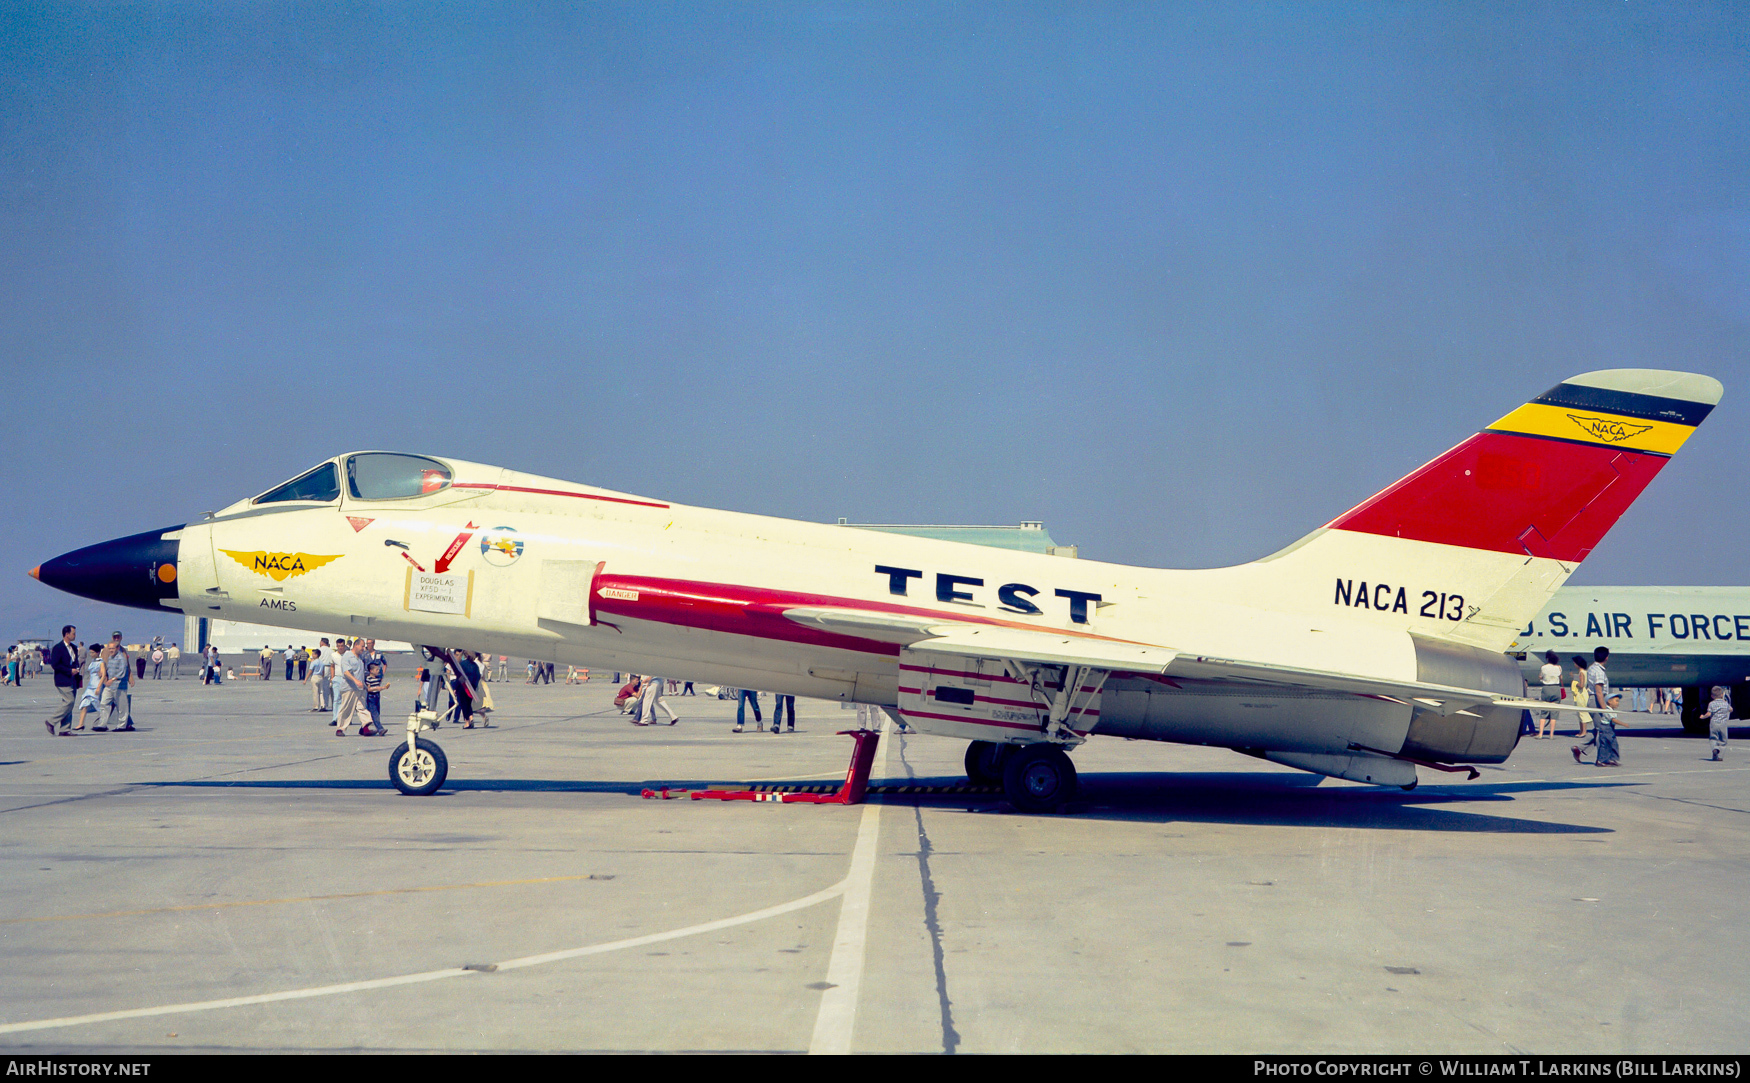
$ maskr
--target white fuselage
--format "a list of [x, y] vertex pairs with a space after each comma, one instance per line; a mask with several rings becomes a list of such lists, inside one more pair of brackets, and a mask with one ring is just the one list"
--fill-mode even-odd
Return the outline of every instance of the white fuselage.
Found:
[[[429, 496], [397, 500], [237, 505], [181, 531], [177, 597], [186, 614], [400, 640], [830, 699], [894, 705], [899, 681], [897, 646], [806, 629], [781, 615], [786, 606], [817, 605], [864, 607], [981, 620], [1196, 651], [1203, 655], [1344, 671], [1391, 681], [1418, 678], [1417, 628], [1452, 633], [1465, 576], [1448, 571], [1442, 584], [1416, 581], [1416, 553], [1401, 540], [1352, 535], [1340, 547], [1303, 543], [1270, 560], [1236, 568], [1195, 571], [1156, 570], [683, 506], [453, 460], [457, 485]], [[1285, 696], [1255, 685], [1119, 675], [1107, 687], [1096, 733], [1284, 751], [1332, 752], [1357, 744], [1394, 753], [1404, 742], [1413, 709], [1399, 700], [1339, 692]], [[927, 727], [954, 736], [976, 736], [963, 726]], [[1359, 588], [1379, 605], [1356, 605]]]

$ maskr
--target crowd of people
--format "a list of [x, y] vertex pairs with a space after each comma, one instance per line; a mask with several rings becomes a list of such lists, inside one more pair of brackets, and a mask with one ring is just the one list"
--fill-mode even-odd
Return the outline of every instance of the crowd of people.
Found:
[[[155, 639], [148, 647], [124, 646], [119, 643], [119, 632], [110, 640], [130, 658], [129, 664], [137, 680], [146, 680], [148, 664], [151, 668], [151, 679], [179, 679], [181, 651], [176, 643], [164, 644], [161, 638]], [[0, 668], [0, 685], [22, 687], [24, 680], [42, 675], [53, 647], [39, 647], [26, 643], [15, 643], [7, 647]], [[85, 644], [75, 641], [75, 645], [82, 655], [87, 649]], [[98, 644], [98, 649], [107, 649], [108, 645]]]
[[43, 722], [50, 736], [65, 736], [84, 730], [89, 717], [91, 732], [132, 732], [136, 729], [132, 712], [131, 684], [144, 673], [143, 664], [137, 671], [119, 630], [105, 643], [80, 644], [75, 625], [66, 625], [60, 640], [41, 655], [53, 673], [59, 700], [58, 708]]
[[[1565, 670], [1559, 653], [1546, 650], [1539, 677], [1542, 702], [1570, 701], [1583, 709], [1575, 712], [1578, 743], [1570, 749], [1576, 763], [1585, 763], [1585, 749], [1593, 748], [1592, 765], [1600, 767], [1620, 767], [1620, 750], [1615, 728], [1624, 692], [1612, 689], [1606, 667], [1610, 652], [1607, 647], [1596, 647], [1591, 658], [1573, 656], [1571, 675]], [[1720, 761], [1728, 744], [1731, 707], [1728, 688], [1716, 685], [1710, 689], [1711, 699], [1702, 712], [1709, 719], [1711, 760]], [[1636, 689], [1635, 707], [1654, 714], [1682, 714], [1682, 689], [1657, 687], [1649, 689]], [[1555, 711], [1534, 712], [1535, 739], [1552, 740], [1555, 730]]]
[[39, 676], [42, 671], [43, 661], [43, 651], [35, 650], [23, 644], [11, 644], [6, 651], [2, 684], [21, 687], [24, 679]]
[[[675, 725], [679, 719], [664, 697], [671, 695], [678, 697], [696, 695], [694, 683], [651, 675], [627, 674], [628, 680], [617, 690], [615, 705], [634, 725], [645, 726], [659, 723], [658, 711], [668, 715], [668, 725]], [[756, 731], [763, 729], [764, 720], [760, 702], [760, 692], [748, 689], [720, 689], [718, 695], [722, 698], [735, 700], [737, 704], [736, 724], [731, 732], [745, 732], [747, 710], [751, 706]], [[795, 732], [795, 696], [773, 693], [773, 715], [771, 733]], [[616, 673], [613, 678], [618, 682], [622, 674]]]
[[[305, 651], [288, 647], [284, 653], [286, 680], [302, 679], [311, 687], [313, 712], [327, 712], [335, 736], [347, 737], [349, 727], [356, 721], [360, 737], [381, 736], [387, 733], [381, 721], [381, 695], [389, 686], [387, 657], [378, 650], [374, 639], [361, 636], [350, 641], [338, 636], [333, 644], [324, 636], [317, 647]], [[264, 675], [272, 673], [270, 663], [261, 670]]]

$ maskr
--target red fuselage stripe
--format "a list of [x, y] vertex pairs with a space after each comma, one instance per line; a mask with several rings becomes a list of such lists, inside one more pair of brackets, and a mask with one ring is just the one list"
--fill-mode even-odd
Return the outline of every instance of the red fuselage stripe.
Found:
[[[713, 583], [609, 574], [604, 572], [596, 576], [591, 598], [598, 612], [709, 631], [832, 648], [897, 658], [900, 645], [837, 633], [796, 623], [783, 615], [784, 610], [800, 606], [846, 606], [873, 609], [875, 605], [835, 597]], [[609, 590], [637, 593], [637, 601], [604, 595]]]
[[586, 493], [485, 483], [454, 483], [451, 488], [482, 489], [486, 490], [566, 497], [662, 509], [670, 508], [668, 504]]
[[[1051, 634], [1098, 640], [1106, 637], [967, 614], [947, 613], [920, 607], [837, 596], [728, 584], [604, 573], [596, 575], [590, 595], [594, 611], [692, 628], [897, 657], [900, 644], [834, 632], [796, 622], [784, 616], [785, 610], [804, 607], [843, 608], [1047, 632]], [[636, 601], [607, 595], [609, 591], [637, 593]], [[928, 650], [928, 641], [917, 644], [917, 649]]]

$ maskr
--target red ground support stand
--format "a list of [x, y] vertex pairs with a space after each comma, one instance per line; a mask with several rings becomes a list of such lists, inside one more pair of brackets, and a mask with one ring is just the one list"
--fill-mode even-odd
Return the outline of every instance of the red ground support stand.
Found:
[[855, 746], [845, 779], [838, 791], [830, 795], [813, 793], [743, 790], [705, 790], [691, 792], [690, 797], [695, 800], [705, 799], [848, 805], [862, 803], [868, 787], [869, 776], [880, 737], [879, 732], [874, 730], [839, 731], [853, 738]]

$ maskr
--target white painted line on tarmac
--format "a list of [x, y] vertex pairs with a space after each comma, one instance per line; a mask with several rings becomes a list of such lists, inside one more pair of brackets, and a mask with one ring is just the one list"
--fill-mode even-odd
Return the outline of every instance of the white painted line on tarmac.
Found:
[[[86, 1015], [0, 1024], [0, 1035], [156, 1016], [184, 1014], [366, 991], [481, 974], [479, 969], [448, 968], [404, 975], [222, 999], [95, 1013]], [[632, 948], [692, 936], [750, 923], [813, 906], [844, 894], [850, 878], [795, 900], [739, 915], [662, 932], [561, 951], [523, 957], [496, 964], [497, 971], [512, 970]]]
[[744, 914], [674, 930], [578, 948], [523, 957], [496, 964], [499, 971], [517, 969], [637, 947], [700, 934], [758, 921], [814, 906], [844, 894], [849, 880], [842, 880], [830, 887], [801, 898]]
[[[841, 912], [825, 980], [830, 985], [822, 993], [821, 1003], [809, 1048], [809, 1054], [850, 1054], [865, 960], [866, 936], [879, 830], [880, 803], [866, 803], [864, 807], [841, 902]], [[891, 722], [883, 718], [879, 756], [870, 776], [885, 777]]]
[[408, 975], [207, 1001], [149, 1007], [0, 1025], [0, 1034], [5, 1034], [147, 1017], [198, 1012], [371, 990], [463, 976], [478, 972], [457, 968], [449, 968]]

